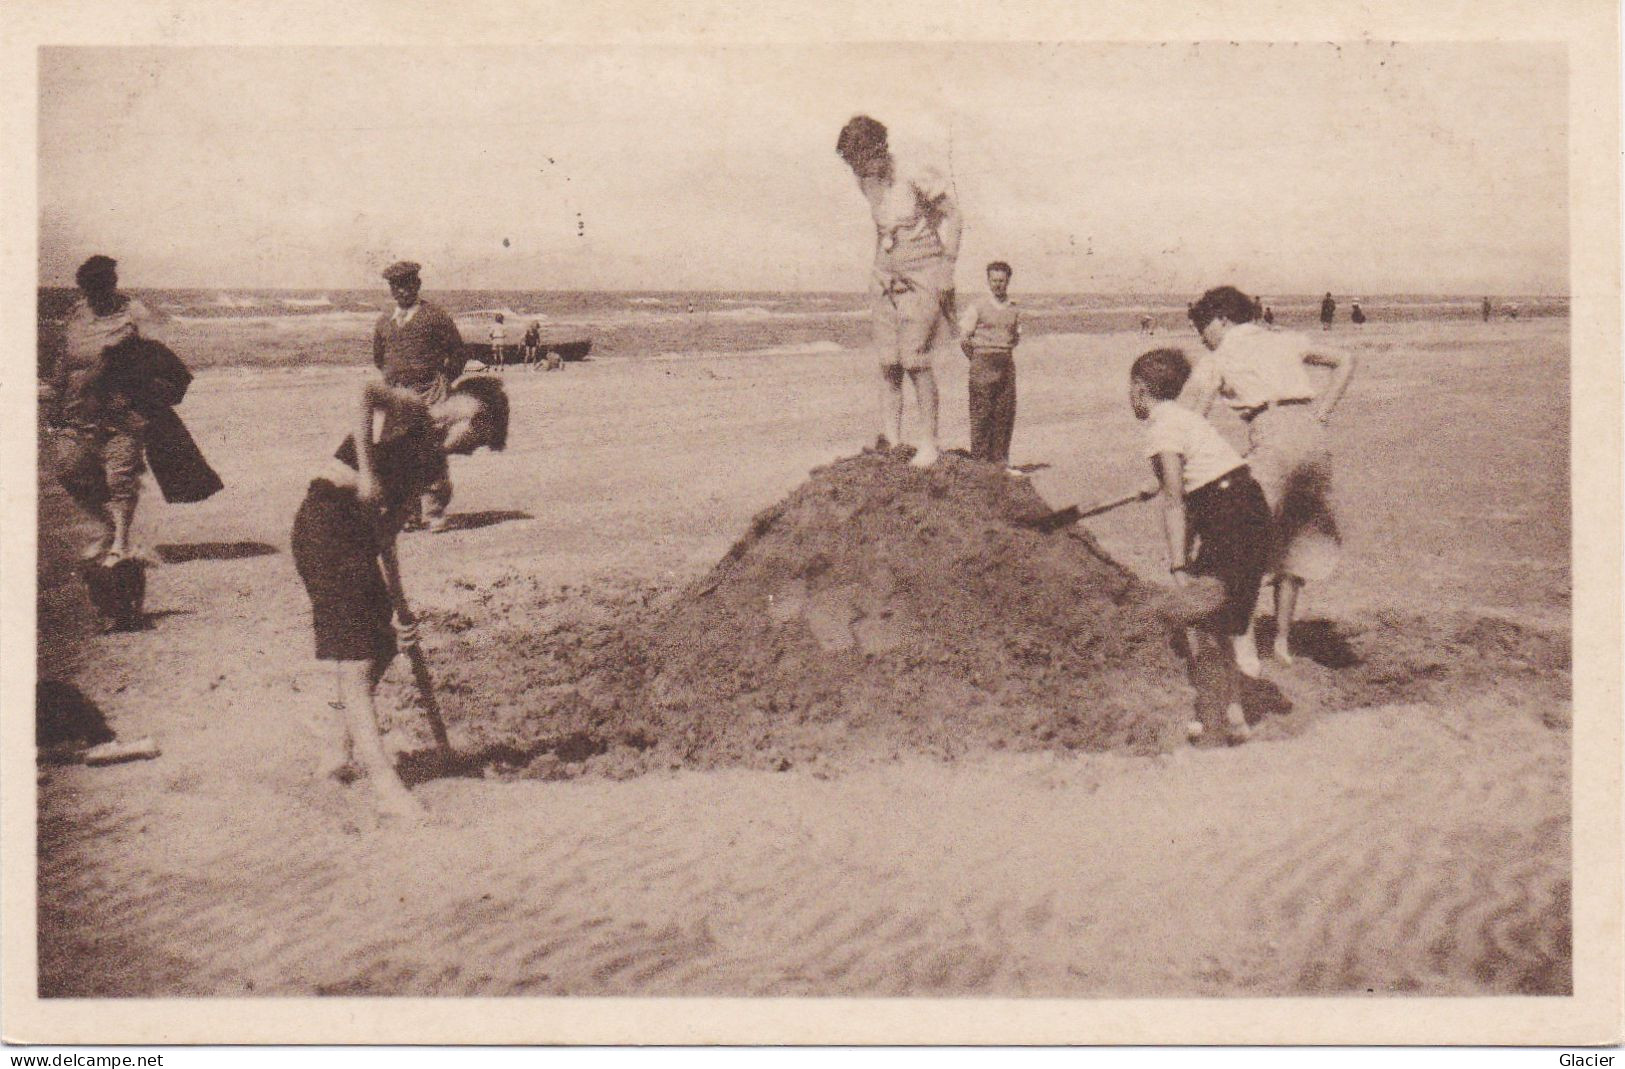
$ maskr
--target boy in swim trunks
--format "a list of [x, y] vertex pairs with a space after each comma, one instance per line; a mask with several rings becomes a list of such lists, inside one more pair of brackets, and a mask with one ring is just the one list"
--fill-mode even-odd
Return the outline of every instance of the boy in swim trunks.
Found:
[[374, 707], [375, 686], [397, 651], [397, 636], [390, 617], [399, 621], [406, 642], [416, 642], [416, 622], [401, 587], [394, 540], [416, 497], [440, 474], [446, 455], [505, 448], [510, 406], [499, 381], [478, 377], [455, 384], [442, 400], [429, 404], [413, 390], [369, 382], [363, 388], [356, 430], [317, 472], [297, 513], [291, 535], [292, 556], [312, 603], [316, 659], [335, 663], [338, 700], [345, 718], [319, 771], [343, 779], [353, 771], [352, 754], [373, 785], [382, 813], [416, 819], [423, 811], [400, 780], [383, 749]]
[[890, 149], [886, 126], [864, 114], [851, 119], [840, 132], [836, 151], [852, 170], [869, 205], [877, 231], [871, 291], [871, 313], [881, 375], [881, 429], [878, 447], [887, 450], [901, 443], [904, 375], [913, 382], [923, 438], [910, 463], [924, 467], [938, 458], [938, 393], [933, 368], [934, 351], [950, 342], [954, 334], [954, 272], [963, 226], [950, 177], [944, 169], [899, 157]]

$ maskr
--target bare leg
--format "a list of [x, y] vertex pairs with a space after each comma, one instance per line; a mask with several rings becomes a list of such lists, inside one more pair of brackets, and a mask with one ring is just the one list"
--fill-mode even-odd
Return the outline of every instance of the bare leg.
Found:
[[314, 775], [318, 781], [332, 779], [347, 783], [354, 776], [354, 749], [342, 698], [330, 703], [326, 712], [320, 714], [315, 724], [320, 752]]
[[938, 392], [933, 370], [929, 367], [915, 371], [910, 371], [909, 376], [913, 382], [923, 438], [910, 463], [916, 466], [925, 467], [935, 463], [938, 458]]
[[107, 556], [109, 562], [121, 559], [129, 555], [129, 547], [130, 535], [137, 503], [135, 498], [121, 498], [109, 502], [108, 509], [112, 524], [112, 541]]
[[374, 689], [381, 667], [370, 661], [338, 661], [338, 677], [340, 700], [344, 703], [349, 735], [357, 757], [376, 793], [380, 812], [386, 815], [417, 819], [425, 815], [422, 806], [409, 792], [398, 776], [384, 749], [376, 720]]
[[115, 526], [109, 509], [104, 505], [82, 510], [95, 521], [96, 533], [84, 546], [81, 552], [81, 559], [88, 561], [102, 561], [114, 543], [114, 534]]
[[1259, 678], [1262, 669], [1257, 650], [1257, 643], [1253, 618], [1249, 618], [1247, 629], [1242, 635], [1233, 636], [1232, 643], [1234, 657], [1237, 668], [1244, 675], [1250, 678]]
[[1303, 584], [1303, 580], [1295, 576], [1284, 574], [1277, 578], [1275, 598], [1276, 632], [1274, 643], [1274, 656], [1284, 664], [1290, 665], [1294, 662], [1290, 650], [1290, 636], [1299, 592]]
[[903, 384], [904, 371], [898, 365], [883, 365], [880, 374], [880, 433], [887, 445], [895, 447], [902, 442]]

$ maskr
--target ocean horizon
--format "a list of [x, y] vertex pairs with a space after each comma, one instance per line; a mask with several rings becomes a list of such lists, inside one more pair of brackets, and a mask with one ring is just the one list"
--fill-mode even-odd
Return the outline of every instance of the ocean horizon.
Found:
[[[755, 351], [788, 352], [836, 351], [864, 346], [869, 338], [868, 298], [858, 292], [716, 291], [424, 290], [424, 297], [453, 314], [467, 342], [486, 342], [497, 314], [503, 314], [510, 344], [517, 344], [530, 323], [536, 322], [548, 342], [591, 340], [594, 358]], [[201, 359], [203, 364], [350, 363], [376, 317], [393, 306], [382, 286], [361, 288], [126, 288], [156, 313], [190, 334], [264, 330], [278, 334], [294, 329], [323, 339], [291, 355], [284, 340], [267, 338], [261, 349], [233, 345]], [[1165, 293], [1017, 293], [1027, 336], [1063, 333], [1107, 333], [1138, 330], [1147, 316], [1157, 333], [1189, 333], [1185, 307], [1194, 295]], [[1484, 295], [1363, 294], [1338, 296], [1338, 322], [1345, 325], [1356, 298], [1371, 323], [1478, 319]], [[1317, 329], [1321, 294], [1260, 295], [1281, 327]], [[1491, 296], [1498, 312], [1530, 316], [1568, 315], [1568, 296]], [[71, 307], [77, 291], [70, 287], [42, 287], [37, 291], [40, 323], [58, 323]]]

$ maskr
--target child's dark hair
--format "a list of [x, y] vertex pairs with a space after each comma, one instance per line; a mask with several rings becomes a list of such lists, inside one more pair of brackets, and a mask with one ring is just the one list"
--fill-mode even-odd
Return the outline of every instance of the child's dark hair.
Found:
[[986, 268], [986, 273], [992, 273], [996, 271], [1001, 271], [1007, 276], [1013, 277], [1013, 271], [1011, 267], [1007, 262], [1001, 260], [997, 260], [988, 264]]
[[869, 159], [887, 152], [888, 136], [887, 128], [880, 122], [866, 115], [857, 115], [848, 121], [839, 134], [836, 150], [839, 156], [850, 165], [860, 160]]
[[451, 395], [465, 394], [474, 398], [480, 403], [482, 411], [476, 422], [482, 427], [484, 440], [491, 450], [500, 451], [505, 448], [509, 426], [510, 406], [502, 383], [496, 379], [482, 376], [472, 377], [460, 379], [451, 389]]
[[97, 254], [88, 258], [76, 271], [76, 283], [81, 290], [88, 290], [106, 287], [116, 271], [117, 264], [115, 260], [105, 255]]
[[1233, 324], [1252, 322], [1257, 314], [1255, 302], [1233, 286], [1221, 286], [1207, 291], [1190, 307], [1189, 318], [1199, 332], [1214, 320], [1221, 317]]
[[1158, 400], [1172, 400], [1178, 397], [1191, 373], [1191, 366], [1182, 349], [1164, 349], [1151, 350], [1137, 358], [1131, 368], [1131, 380], [1143, 383], [1152, 397]]

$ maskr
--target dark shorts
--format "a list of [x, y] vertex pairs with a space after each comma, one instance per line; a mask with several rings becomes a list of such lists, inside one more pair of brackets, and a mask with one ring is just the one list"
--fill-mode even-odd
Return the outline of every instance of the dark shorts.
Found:
[[387, 664], [398, 651], [392, 622], [393, 608], [381, 569], [376, 526], [370, 510], [359, 503], [353, 493], [320, 479], [313, 481], [295, 517], [291, 538], [292, 556], [311, 601], [317, 660], [364, 661]]
[[1187, 522], [1198, 541], [1197, 554], [1189, 569], [1191, 575], [1217, 577], [1225, 588], [1224, 604], [1205, 620], [1202, 625], [1228, 635], [1244, 634], [1251, 620], [1263, 577], [1270, 563], [1271, 515], [1262, 489], [1245, 466], [1185, 495]]

